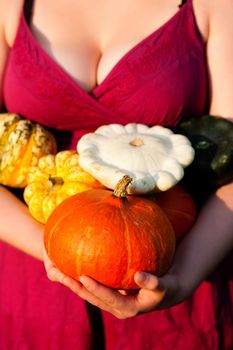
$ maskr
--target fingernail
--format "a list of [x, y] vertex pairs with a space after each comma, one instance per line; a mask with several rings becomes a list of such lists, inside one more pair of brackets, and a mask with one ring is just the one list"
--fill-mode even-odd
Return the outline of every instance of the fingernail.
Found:
[[144, 282], [145, 281], [147, 277], [147, 273], [143, 272], [138, 272], [137, 274], [137, 278], [140, 282]]
[[84, 276], [80, 276], [79, 279], [79, 280], [86, 288], [88, 286], [88, 282], [87, 282], [85, 277]]

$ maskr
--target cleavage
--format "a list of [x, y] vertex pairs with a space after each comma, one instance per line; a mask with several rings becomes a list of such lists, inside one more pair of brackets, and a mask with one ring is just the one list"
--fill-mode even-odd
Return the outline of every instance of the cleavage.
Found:
[[46, 31], [41, 30], [42, 25], [35, 15], [33, 15], [33, 22], [30, 28], [35, 39], [48, 55], [84, 90], [88, 92], [92, 92], [96, 86], [102, 84], [120, 62], [124, 62], [123, 58], [148, 37], [167, 22], [179, 11], [177, 7], [175, 7], [161, 19], [153, 22], [153, 15], [148, 24], [142, 26], [140, 21], [140, 28], [137, 28], [137, 25], [130, 26], [126, 23], [105, 35], [98, 35], [102, 37], [102, 40], [91, 30], [82, 30], [78, 31], [78, 24], [73, 28], [76, 32], [72, 39], [70, 35], [71, 30], [60, 31], [54, 32], [52, 28], [57, 26], [51, 24]]

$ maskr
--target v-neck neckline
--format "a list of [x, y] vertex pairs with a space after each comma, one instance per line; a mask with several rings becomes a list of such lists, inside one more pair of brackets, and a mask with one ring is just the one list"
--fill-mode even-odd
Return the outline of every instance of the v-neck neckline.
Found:
[[119, 59], [113, 66], [103, 80], [90, 91], [87, 91], [81, 87], [79, 83], [70, 75], [62, 65], [46, 51], [36, 39], [32, 33], [30, 28], [26, 20], [25, 15], [23, 10], [22, 17], [23, 23], [26, 29], [28, 34], [33, 42], [33, 43], [37, 48], [55, 68], [57, 70], [71, 83], [73, 87], [77, 90], [84, 96], [85, 96], [91, 100], [98, 102], [95, 95], [98, 90], [102, 89], [105, 84], [107, 83], [114, 73], [127, 59], [130, 56], [140, 47], [152, 39], [156, 36], [176, 19], [186, 7], [190, 1], [188, 1], [180, 8], [179, 8], [177, 12], [173, 15], [159, 27], [142, 39], [131, 48], [119, 58]]

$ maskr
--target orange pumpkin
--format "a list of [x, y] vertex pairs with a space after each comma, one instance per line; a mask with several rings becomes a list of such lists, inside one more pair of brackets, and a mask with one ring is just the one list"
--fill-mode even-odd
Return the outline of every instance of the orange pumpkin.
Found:
[[185, 190], [184, 187], [179, 184], [168, 190], [163, 192], [159, 192], [149, 197], [151, 199], [157, 203], [164, 211], [168, 217], [172, 224], [174, 229], [177, 241], [181, 240], [189, 231], [193, 225], [196, 219], [197, 215], [197, 208], [195, 202], [190, 193]]
[[113, 288], [129, 290], [138, 288], [134, 281], [134, 275], [136, 271], [146, 271], [162, 276], [168, 269], [171, 263], [175, 249], [175, 234], [170, 222], [160, 207], [151, 201], [142, 197], [132, 196], [125, 196], [125, 190], [129, 182], [129, 176], [125, 176], [120, 182], [114, 192], [106, 189], [93, 189], [79, 193], [66, 199], [56, 207], [45, 225], [44, 238], [45, 247], [49, 257], [64, 274], [78, 280], [81, 275], [88, 275], [103, 284]]

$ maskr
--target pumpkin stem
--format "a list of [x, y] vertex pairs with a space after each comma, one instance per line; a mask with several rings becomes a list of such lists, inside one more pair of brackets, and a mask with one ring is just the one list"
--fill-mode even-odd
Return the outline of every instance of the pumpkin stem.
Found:
[[53, 176], [55, 177], [50, 176], [49, 179], [53, 185], [63, 185], [64, 183], [64, 182], [63, 178], [58, 176]]
[[131, 177], [128, 175], [124, 175], [122, 179], [116, 184], [113, 195], [119, 198], [126, 197], [127, 193], [127, 189], [128, 185], [132, 182], [132, 177]]

